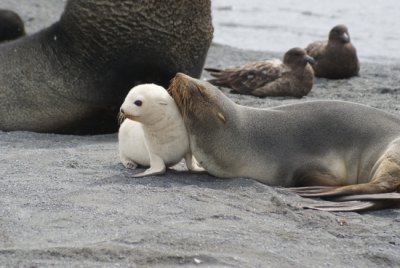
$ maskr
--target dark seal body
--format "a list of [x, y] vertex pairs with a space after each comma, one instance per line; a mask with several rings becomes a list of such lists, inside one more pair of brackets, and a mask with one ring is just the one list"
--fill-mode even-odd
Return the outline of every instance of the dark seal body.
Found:
[[171, 1], [142, 1], [124, 0], [120, 1], [100, 0], [71, 0], [66, 3], [65, 10], [59, 21], [50, 27], [37, 33], [0, 46], [0, 130], [23, 130], [42, 132], [75, 133], [100, 133], [117, 131], [118, 127], [116, 118], [121, 104], [129, 89], [138, 84], [147, 83], [156, 83], [166, 87], [175, 73], [180, 71], [188, 73], [196, 77], [200, 76], [212, 37], [210, 0], [202, 0], [194, 2], [187, 0]]
[[340, 101], [315, 101], [282, 106], [266, 109], [258, 109], [237, 105], [216, 88], [209, 83], [178, 74], [169, 89], [181, 112], [189, 135], [191, 149], [194, 156], [203, 167], [211, 174], [220, 177], [249, 177], [269, 185], [290, 187], [299, 186], [324, 186], [318, 190], [314, 188], [300, 193], [306, 196], [329, 196], [375, 194], [399, 191], [400, 184], [400, 118], [388, 113], [363, 105]]

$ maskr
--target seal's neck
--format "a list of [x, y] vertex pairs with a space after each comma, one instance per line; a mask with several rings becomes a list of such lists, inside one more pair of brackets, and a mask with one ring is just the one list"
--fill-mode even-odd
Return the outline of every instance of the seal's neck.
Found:
[[142, 122], [142, 125], [145, 132], [149, 135], [157, 135], [160, 133], [165, 133], [174, 132], [175, 129], [179, 129], [184, 125], [183, 120], [179, 113], [179, 111], [165, 111], [160, 111], [164, 114], [157, 114], [156, 110], [155, 113], [153, 117], [146, 118], [146, 122]]

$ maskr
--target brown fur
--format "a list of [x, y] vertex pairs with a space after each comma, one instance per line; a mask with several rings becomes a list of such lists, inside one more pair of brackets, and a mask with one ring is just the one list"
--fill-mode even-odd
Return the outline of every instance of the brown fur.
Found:
[[205, 88], [198, 84], [190, 83], [182, 76], [178, 73], [172, 81], [168, 90], [171, 95], [175, 101], [181, 112], [184, 119], [188, 116], [188, 114], [196, 111], [200, 108], [206, 106], [212, 110], [210, 113], [216, 115], [217, 118], [223, 122], [225, 122], [225, 117], [223, 113], [217, 106], [213, 105], [213, 96], [209, 94], [209, 91], [205, 90]]

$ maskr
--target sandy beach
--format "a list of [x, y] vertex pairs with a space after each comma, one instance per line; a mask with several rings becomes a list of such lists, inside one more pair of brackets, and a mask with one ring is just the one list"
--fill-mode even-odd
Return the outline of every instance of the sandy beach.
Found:
[[[124, 168], [118, 158], [117, 135], [80, 136], [0, 131], [0, 267], [252, 267], [400, 267], [400, 209], [389, 209], [360, 213], [332, 213], [301, 209], [302, 204], [315, 203], [319, 200], [301, 198], [279, 187], [270, 187], [246, 178], [219, 179], [205, 174], [190, 174], [181, 163], [173, 170], [168, 170], [164, 176], [132, 178], [133, 172]], [[321, 99], [332, 99], [359, 102], [400, 116], [400, 68], [398, 64], [362, 61], [360, 76], [346, 80], [318, 79], [309, 95], [300, 99], [278, 97], [262, 99], [231, 94], [226, 88], [222, 90], [237, 103], [254, 107], [269, 107], [284, 104]], [[62, 11], [64, 1], [34, 0], [27, 6], [23, 0], [0, 0], [2, 7], [12, 8], [22, 14], [30, 33], [56, 20]], [[221, 67], [239, 64], [263, 58], [282, 57], [283, 52], [244, 50], [215, 42], [209, 50], [206, 66]], [[204, 73], [202, 78], [207, 79], [208, 75]]]

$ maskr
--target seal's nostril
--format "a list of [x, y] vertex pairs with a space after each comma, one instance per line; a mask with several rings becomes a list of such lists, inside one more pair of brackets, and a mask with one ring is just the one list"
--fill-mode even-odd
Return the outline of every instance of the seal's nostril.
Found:
[[124, 111], [121, 107], [120, 112], [120, 113], [124, 114]]

